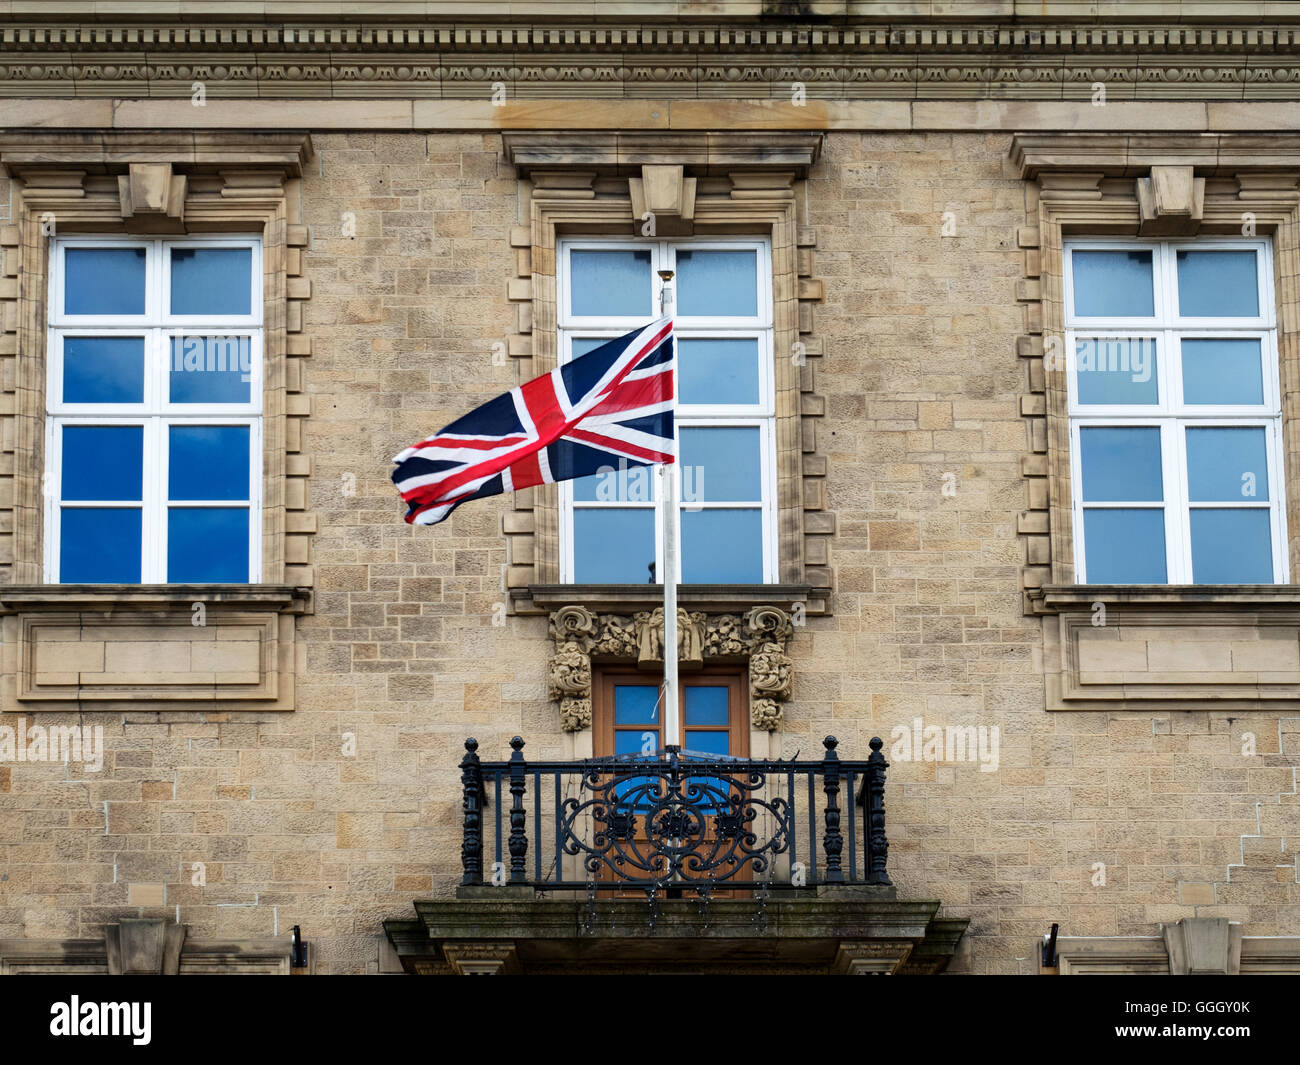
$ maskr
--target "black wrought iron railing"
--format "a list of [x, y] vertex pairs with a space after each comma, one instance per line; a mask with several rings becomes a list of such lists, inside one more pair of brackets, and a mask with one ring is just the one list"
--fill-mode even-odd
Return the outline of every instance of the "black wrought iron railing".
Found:
[[671, 746], [650, 758], [625, 756], [564, 762], [525, 760], [523, 739], [514, 737], [508, 762], [480, 761], [477, 740], [467, 738], [461, 764], [463, 791], [463, 885], [529, 886], [543, 891], [643, 889], [651, 896], [845, 885], [888, 885], [884, 795], [886, 763], [879, 738], [870, 740], [871, 756], [858, 762], [839, 758], [834, 737], [824, 739], [824, 757], [818, 761], [736, 759], [713, 756], [694, 757]]

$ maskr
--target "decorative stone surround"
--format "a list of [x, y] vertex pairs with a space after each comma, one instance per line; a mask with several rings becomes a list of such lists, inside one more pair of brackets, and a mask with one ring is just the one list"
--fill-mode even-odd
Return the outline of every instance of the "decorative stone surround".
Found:
[[[311, 282], [302, 276], [302, 253], [309, 236], [299, 217], [299, 181], [312, 147], [307, 133], [20, 130], [0, 133], [0, 161], [15, 184], [14, 224], [0, 227], [4, 267], [0, 290], [0, 384], [6, 399], [0, 414], [0, 582], [17, 586], [4, 622], [5, 656], [14, 671], [27, 664], [20, 684], [8, 670], [1, 706], [13, 711], [23, 699], [41, 700], [40, 709], [111, 708], [113, 702], [182, 700], [247, 699], [249, 709], [293, 709], [294, 615], [310, 610], [311, 540], [317, 521], [308, 511], [310, 460], [302, 451], [302, 421], [312, 409], [303, 385], [303, 359], [311, 354], [311, 340], [303, 333], [303, 303], [311, 297]], [[43, 585], [44, 461], [47, 327], [46, 290], [51, 236], [87, 234], [166, 234], [255, 233], [263, 239], [263, 388], [262, 583], [207, 594], [201, 585], [180, 598], [174, 588], [143, 604], [137, 587], [99, 586], [93, 603], [77, 602], [77, 588]], [[49, 670], [39, 665], [41, 641], [82, 632], [82, 624], [96, 626], [101, 635], [63, 644], [83, 665]], [[167, 663], [149, 662], [152, 639], [172, 641]], [[212, 628], [191, 621], [195, 606], [213, 609]], [[213, 633], [224, 624], [235, 624], [241, 632]], [[176, 625], [192, 638], [177, 640]], [[272, 589], [271, 603], [258, 590]]]
[[263, 237], [265, 378], [263, 428], [266, 463], [263, 490], [263, 580], [272, 584], [312, 585], [309, 539], [316, 522], [306, 511], [310, 460], [302, 454], [301, 419], [310, 413], [310, 397], [302, 391], [302, 358], [311, 354], [311, 340], [303, 334], [302, 303], [310, 297], [311, 283], [300, 275], [307, 230], [299, 221], [298, 179], [312, 149], [307, 134], [16, 131], [0, 134], [0, 162], [20, 183], [14, 225], [0, 227], [8, 283], [0, 287], [0, 356], [4, 391], [11, 397], [1, 419], [7, 459], [0, 476], [11, 480], [12, 518], [0, 525], [0, 537], [13, 545], [0, 558], [9, 568], [0, 575], [23, 585], [43, 582], [41, 522], [45, 400], [46, 286], [51, 224], [57, 234], [106, 233], [146, 234], [188, 232], [254, 232]]
[[[549, 632], [556, 649], [548, 667], [549, 697], [558, 702], [563, 730], [573, 732], [592, 727], [592, 661], [633, 662], [640, 668], [661, 668], [663, 661], [664, 625], [663, 608], [627, 615], [595, 614], [583, 606], [570, 605], [551, 614]], [[794, 629], [790, 615], [775, 606], [757, 606], [742, 615], [715, 615], [678, 609], [678, 649], [680, 668], [687, 671], [712, 663], [749, 661], [751, 727], [760, 731], [776, 731], [782, 723], [782, 705], [791, 695], [792, 665], [785, 649]]]
[[[520, 171], [530, 222], [511, 231], [517, 277], [509, 282], [507, 296], [517, 306], [516, 334], [509, 339], [509, 354], [532, 362], [520, 371], [523, 378], [544, 374], [557, 364], [555, 249], [558, 238], [568, 233], [636, 234], [642, 217], [634, 209], [648, 197], [663, 196], [671, 211], [658, 223], [659, 236], [740, 233], [770, 236], [772, 247], [779, 571], [782, 584], [810, 586], [807, 610], [821, 614], [833, 584], [828, 543], [835, 530], [834, 515], [825, 509], [826, 457], [819, 452], [816, 424], [825, 412], [825, 398], [816, 393], [815, 362], [823, 355], [820, 341], [813, 336], [812, 305], [823, 297], [823, 282], [812, 278], [815, 230], [799, 224], [803, 201], [795, 192], [798, 178], [818, 159], [820, 135], [791, 133], [670, 134], [647, 131], [611, 134], [508, 133], [503, 136], [507, 158]], [[554, 484], [515, 493], [515, 510], [502, 520], [511, 550], [506, 582], [515, 611], [540, 613], [528, 589], [559, 582], [559, 497]]]
[[1025, 307], [1026, 331], [1016, 342], [1026, 375], [1020, 410], [1029, 423], [1030, 452], [1020, 460], [1027, 487], [1026, 506], [1017, 523], [1027, 545], [1023, 578], [1025, 612], [1038, 612], [1032, 601], [1044, 585], [1069, 585], [1074, 581], [1066, 374], [1065, 370], [1062, 242], [1066, 236], [1240, 234], [1248, 215], [1257, 235], [1272, 237], [1283, 406], [1290, 568], [1300, 573], [1300, 325], [1300, 138], [1294, 134], [1015, 134], [1009, 162], [1025, 179], [1026, 224], [1017, 233], [1024, 255], [1024, 273], [1016, 294]]
[[1224, 17], [1223, 5], [1206, 7], [1218, 22], [1194, 25], [1108, 20], [1101, 25], [1046, 21], [1053, 15], [1036, 6], [1031, 14], [1048, 17], [1036, 24], [998, 20], [1002, 5], [966, 12], [980, 24], [938, 25], [921, 22], [854, 22], [844, 4], [821, 4], [850, 23], [812, 25], [763, 17], [757, 3], [724, 25], [685, 18], [676, 6], [646, 4], [631, 25], [555, 24], [543, 22], [519, 25], [452, 22], [362, 25], [343, 19], [296, 20], [257, 25], [212, 22], [209, 10], [187, 13], [185, 23], [94, 21], [19, 23], [0, 27], [0, 96], [189, 97], [197, 80], [213, 97], [487, 97], [496, 82], [506, 83], [510, 97], [790, 98], [793, 83], [802, 83], [809, 98], [864, 99], [988, 98], [1021, 99], [1088, 99], [1099, 80], [1113, 99], [1298, 99], [1300, 95], [1300, 28], [1280, 20], [1270, 25]]
[[1293, 574], [1300, 558], [1300, 137], [1293, 135], [1070, 134], [1016, 134], [1009, 161], [1026, 181], [1026, 225], [1018, 232], [1026, 263], [1017, 294], [1026, 310], [1026, 332], [1016, 343], [1027, 372], [1020, 410], [1029, 422], [1030, 452], [1022, 460], [1027, 506], [1017, 523], [1027, 547], [1022, 575], [1025, 611], [1043, 617], [1043, 667], [1048, 710], [1260, 710], [1293, 703], [1300, 691], [1300, 615], [1291, 586], [1124, 587], [1074, 584], [1063, 282], [1063, 240], [1070, 236], [1190, 236], [1198, 233], [1240, 236], [1244, 226], [1272, 239], [1280, 364], [1289, 557]]

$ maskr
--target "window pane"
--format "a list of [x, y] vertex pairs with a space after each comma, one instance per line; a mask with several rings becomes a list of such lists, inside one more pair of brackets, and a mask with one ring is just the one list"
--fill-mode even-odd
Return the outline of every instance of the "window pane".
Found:
[[249, 578], [249, 508], [173, 508], [168, 510], [168, 583], [223, 582], [246, 582]]
[[1263, 508], [1211, 509], [1193, 508], [1190, 512], [1193, 582], [1210, 584], [1271, 583], [1274, 579], [1269, 511]]
[[1112, 502], [1133, 501], [1159, 501], [1163, 499], [1160, 438], [1159, 428], [1084, 427], [1080, 429], [1083, 500]]
[[1262, 404], [1264, 400], [1260, 339], [1218, 339], [1184, 338], [1181, 343], [1184, 402], [1188, 404]]
[[1155, 338], [1087, 338], [1076, 340], [1075, 360], [1078, 401], [1082, 404], [1158, 404], [1157, 352]]
[[610, 464], [594, 474], [572, 480], [573, 498], [581, 502], [653, 503], [655, 496], [655, 482], [659, 475], [657, 467], [629, 464], [627, 460], [610, 456]]
[[674, 282], [678, 314], [685, 316], [757, 316], [757, 253], [753, 250], [691, 250], [679, 249], [676, 254], [676, 276]]
[[66, 314], [137, 315], [145, 313], [145, 248], [68, 248], [65, 253], [64, 309]]
[[589, 353], [614, 338], [580, 338], [576, 337], [571, 339], [571, 358], [575, 359]]
[[[724, 731], [700, 731], [687, 729], [686, 733], [685, 750], [694, 753], [725, 756], [730, 754], [729, 745], [729, 733]], [[708, 782], [705, 786], [715, 789], [713, 797], [720, 800], [728, 793], [727, 782], [723, 779], [708, 777], [710, 778], [697, 778], [701, 784]]]
[[1263, 427], [1243, 428], [1187, 428], [1188, 489], [1190, 501], [1231, 501], [1268, 500], [1266, 431]]
[[762, 516], [759, 510], [719, 510], [687, 512], [682, 513], [682, 581], [688, 583], [760, 583], [763, 579], [762, 556]]
[[142, 500], [143, 426], [65, 426], [62, 431], [61, 498], [65, 500]]
[[171, 253], [171, 315], [246, 315], [251, 313], [251, 248], [172, 248]]
[[574, 580], [579, 583], [627, 583], [644, 584], [653, 580], [652, 566], [655, 562], [654, 513], [652, 509], [575, 508], [573, 516], [574, 528]]
[[756, 427], [683, 427], [679, 433], [682, 469], [681, 495], [683, 503], [702, 502], [756, 502], [761, 500], [761, 477], [760, 430]]
[[1253, 250], [1178, 250], [1177, 255], [1179, 314], [1183, 317], [1258, 317], [1259, 311], [1256, 254]]
[[752, 339], [677, 339], [679, 367], [679, 399], [681, 403], [702, 404], [755, 404], [759, 402], [758, 340]]
[[59, 570], [61, 583], [139, 583], [141, 575], [141, 510], [137, 508], [66, 508], [61, 509]]
[[592, 316], [649, 316], [652, 312], [651, 255], [649, 250], [575, 250], [570, 251], [570, 286], [572, 314]]
[[658, 686], [642, 685], [615, 685], [615, 723], [619, 725], [640, 724], [658, 727], [658, 710], [659, 690]]
[[1084, 524], [1087, 582], [1091, 584], [1162, 583], [1166, 582], [1166, 565], [1163, 508], [1146, 509], [1084, 509]]
[[141, 403], [144, 397], [144, 337], [80, 337], [66, 336], [63, 342], [63, 374], [62, 399], [64, 403]]
[[250, 429], [246, 426], [173, 426], [169, 427], [168, 498], [172, 500], [245, 500], [249, 498], [249, 445]]
[[[658, 730], [651, 728], [644, 731], [632, 729], [620, 729], [615, 732], [615, 755], [643, 755], [650, 756], [658, 751]], [[638, 777], [631, 780], [650, 782], [654, 778]], [[623, 788], [620, 784], [620, 795], [623, 795]], [[635, 787], [629, 780], [629, 788]]]
[[688, 684], [684, 690], [685, 705], [684, 709], [685, 725], [690, 726], [718, 726], [725, 727], [729, 725], [729, 687]]
[[1074, 312], [1076, 316], [1149, 317], [1154, 315], [1152, 252], [1148, 250], [1076, 250], [1072, 252]]
[[169, 398], [171, 403], [248, 403], [251, 397], [252, 363], [252, 344], [249, 336], [178, 336], [172, 338], [172, 350], [169, 374]]

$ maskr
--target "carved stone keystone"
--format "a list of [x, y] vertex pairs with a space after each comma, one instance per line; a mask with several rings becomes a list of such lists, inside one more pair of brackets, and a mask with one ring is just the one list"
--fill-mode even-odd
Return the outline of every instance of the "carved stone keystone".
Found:
[[133, 163], [129, 163], [129, 173], [118, 177], [121, 216], [129, 221], [128, 229], [150, 232], [182, 232], [187, 180], [186, 176], [173, 174], [171, 163]]
[[158, 918], [123, 918], [116, 924], [107, 925], [104, 930], [107, 967], [111, 975], [176, 975], [179, 971], [181, 955], [188, 927]]
[[1195, 178], [1193, 166], [1153, 165], [1149, 177], [1137, 178], [1137, 195], [1141, 217], [1140, 234], [1144, 236], [1177, 235], [1190, 235], [1199, 231], [1204, 209], [1205, 178]]

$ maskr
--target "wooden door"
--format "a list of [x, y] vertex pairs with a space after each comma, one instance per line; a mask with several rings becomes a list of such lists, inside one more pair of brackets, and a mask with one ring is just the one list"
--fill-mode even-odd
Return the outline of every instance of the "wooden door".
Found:
[[[673, 742], [680, 747], [682, 760], [749, 756], [749, 730], [746, 676], [740, 669], [708, 669], [679, 677], [679, 729], [671, 741], [666, 737], [659, 705], [661, 676], [634, 670], [604, 670], [597, 677], [593, 710], [594, 752], [598, 758], [615, 755], [656, 760], [666, 743]], [[716, 820], [707, 816], [701, 853], [709, 853], [716, 838]], [[635, 840], [644, 848], [647, 839], [644, 815], [636, 817]], [[649, 783], [653, 778], [638, 778], [629, 772], [626, 794], [632, 795], [641, 780]], [[619, 895], [642, 895], [642, 890], [631, 886], [612, 893]], [[751, 879], [749, 869], [744, 867], [732, 879], [738, 881]], [[725, 779], [717, 778], [720, 791], [727, 791]], [[733, 894], [722, 890], [713, 892], [715, 898]], [[689, 893], [688, 889], [673, 889], [669, 894]], [[618, 879], [608, 869], [603, 879]], [[637, 808], [648, 813], [648, 805]]]

